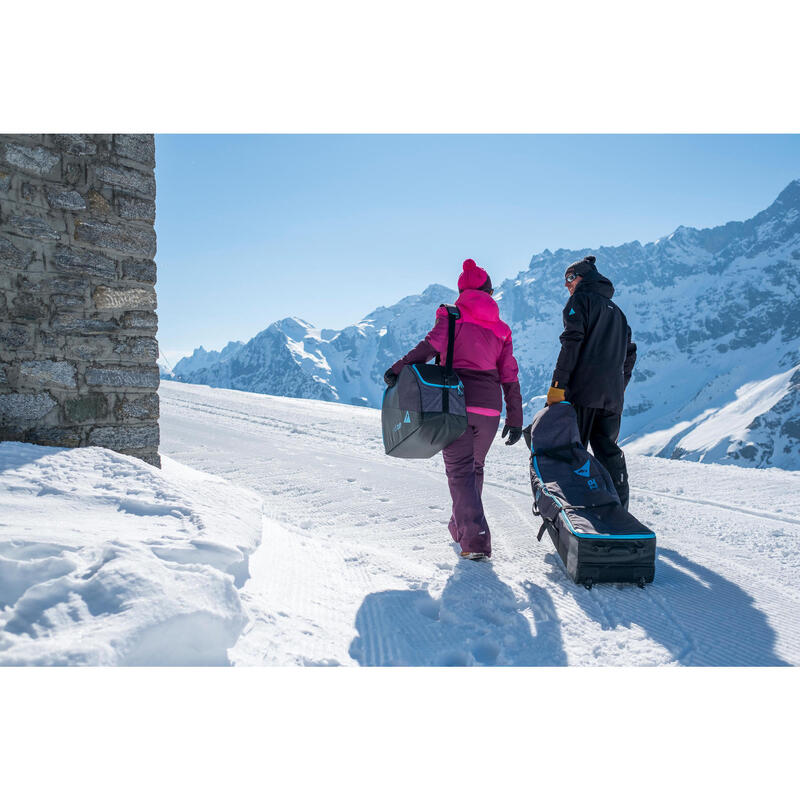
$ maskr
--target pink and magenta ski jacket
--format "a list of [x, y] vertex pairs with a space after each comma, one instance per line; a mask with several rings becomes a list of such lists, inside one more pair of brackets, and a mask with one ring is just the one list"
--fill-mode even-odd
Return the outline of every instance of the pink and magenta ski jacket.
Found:
[[[502, 408], [501, 386], [506, 402], [506, 423], [517, 428], [522, 426], [522, 406], [518, 375], [518, 366], [513, 354], [511, 329], [500, 319], [498, 305], [488, 293], [475, 289], [467, 289], [461, 292], [455, 303], [461, 313], [460, 318], [456, 321], [453, 366], [464, 384], [467, 411], [498, 416]], [[443, 365], [446, 360], [448, 332], [448, 315], [446, 309], [438, 308], [435, 325], [422, 341], [405, 356], [392, 365], [391, 370], [397, 375], [407, 364], [426, 363], [438, 354]]]

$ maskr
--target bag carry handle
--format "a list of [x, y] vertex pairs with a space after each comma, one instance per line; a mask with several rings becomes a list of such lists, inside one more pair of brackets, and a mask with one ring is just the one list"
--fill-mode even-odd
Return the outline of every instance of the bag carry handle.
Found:
[[449, 413], [449, 390], [448, 386], [450, 377], [453, 372], [453, 362], [455, 330], [455, 322], [461, 315], [460, 311], [455, 305], [447, 304], [441, 304], [439, 308], [446, 308], [448, 315], [448, 340], [445, 367], [445, 372], [444, 385], [442, 399], [442, 409], [443, 413]]
[[441, 304], [439, 308], [446, 308], [448, 315], [448, 341], [445, 368], [448, 377], [453, 369], [454, 342], [455, 332], [455, 321], [461, 317], [461, 313], [457, 306], [450, 304]]

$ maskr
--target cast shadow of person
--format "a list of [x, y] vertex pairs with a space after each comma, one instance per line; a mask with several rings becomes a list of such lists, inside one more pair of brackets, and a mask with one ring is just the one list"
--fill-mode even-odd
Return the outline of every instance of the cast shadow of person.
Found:
[[688, 666], [777, 666], [789, 664], [775, 654], [776, 635], [763, 612], [756, 608], [752, 597], [736, 584], [674, 550], [658, 547], [655, 581], [642, 590], [632, 585], [610, 584], [597, 585], [590, 591], [571, 582], [558, 558], [552, 553], [545, 558], [553, 569], [549, 577], [569, 587], [582, 610], [606, 630], [637, 625], [644, 629], [649, 638], [665, 647], [677, 663]]
[[[566, 656], [562, 644], [560, 622], [549, 594], [544, 588], [528, 583], [524, 586], [529, 602], [518, 602], [510, 588], [497, 577], [491, 563], [459, 561], [439, 598], [433, 598], [426, 590], [391, 590], [366, 595], [356, 615], [355, 625], [358, 632], [350, 647], [350, 655], [362, 666], [505, 666], [566, 665]], [[521, 612], [528, 607], [532, 610], [534, 635], [529, 621]]]

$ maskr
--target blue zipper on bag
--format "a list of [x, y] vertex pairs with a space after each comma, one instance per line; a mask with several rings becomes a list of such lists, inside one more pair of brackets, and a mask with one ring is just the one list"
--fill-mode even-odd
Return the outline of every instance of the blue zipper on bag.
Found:
[[464, 390], [463, 384], [459, 378], [458, 384], [436, 384], [428, 382], [422, 377], [417, 368], [416, 365], [411, 365], [417, 376], [422, 383], [430, 387], [448, 389], [457, 389], [459, 394], [463, 396]]

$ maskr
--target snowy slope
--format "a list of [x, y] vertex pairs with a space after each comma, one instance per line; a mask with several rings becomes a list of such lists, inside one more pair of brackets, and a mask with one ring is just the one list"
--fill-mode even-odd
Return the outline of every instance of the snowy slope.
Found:
[[251, 577], [240, 589], [249, 624], [227, 654], [237, 665], [800, 665], [800, 474], [776, 469], [754, 470], [631, 455], [632, 511], [657, 532], [659, 548], [655, 583], [642, 590], [633, 586], [603, 585], [589, 591], [570, 582], [549, 541], [536, 542], [525, 446], [504, 447], [498, 439], [487, 460], [486, 509], [493, 531], [494, 556], [489, 563], [459, 561], [447, 532], [448, 493], [441, 460], [403, 461], [384, 456], [377, 410], [165, 382], [161, 384], [162, 454], [257, 492], [263, 499], [266, 518], [263, 543], [250, 560]]
[[64, 449], [0, 442], [0, 665], [167, 665], [228, 664], [227, 649], [235, 643], [248, 620], [236, 587], [248, 580], [248, 559], [262, 538], [261, 500], [253, 493], [164, 458], [162, 471], [137, 459], [100, 448]]
[[[627, 395], [622, 435], [629, 443], [647, 437], [648, 446], [637, 444], [637, 450], [668, 457], [755, 466], [800, 469], [800, 404], [796, 379], [776, 383], [767, 404], [749, 408], [740, 395], [746, 385], [766, 384], [800, 366], [800, 181], [793, 181], [767, 209], [751, 219], [702, 230], [681, 226], [669, 236], [644, 245], [636, 241], [619, 246], [594, 248], [599, 269], [615, 282], [615, 299], [627, 314], [640, 355]], [[232, 342], [219, 354], [200, 349], [176, 365], [174, 375], [184, 381], [214, 386], [378, 407], [382, 392], [381, 373], [430, 329], [438, 303], [454, 301], [455, 292], [433, 285], [424, 292], [377, 311], [342, 331], [320, 331], [293, 317], [274, 324], [246, 344]], [[503, 317], [512, 326], [524, 400], [546, 392], [558, 351], [562, 309], [567, 296], [563, 286], [564, 267], [591, 250], [545, 250], [534, 256], [526, 269], [497, 287], [496, 295]], [[729, 417], [736, 422], [735, 436], [722, 423]], [[713, 416], [714, 424], [697, 426]]]
[[693, 419], [680, 423], [672, 428], [645, 435], [626, 445], [626, 452], [703, 461], [743, 461], [760, 465], [767, 464], [788, 469], [797, 469], [798, 458], [797, 443], [800, 438], [800, 369], [793, 368], [762, 381], [755, 381], [739, 387], [735, 393], [736, 399], [721, 408], [709, 408]]

